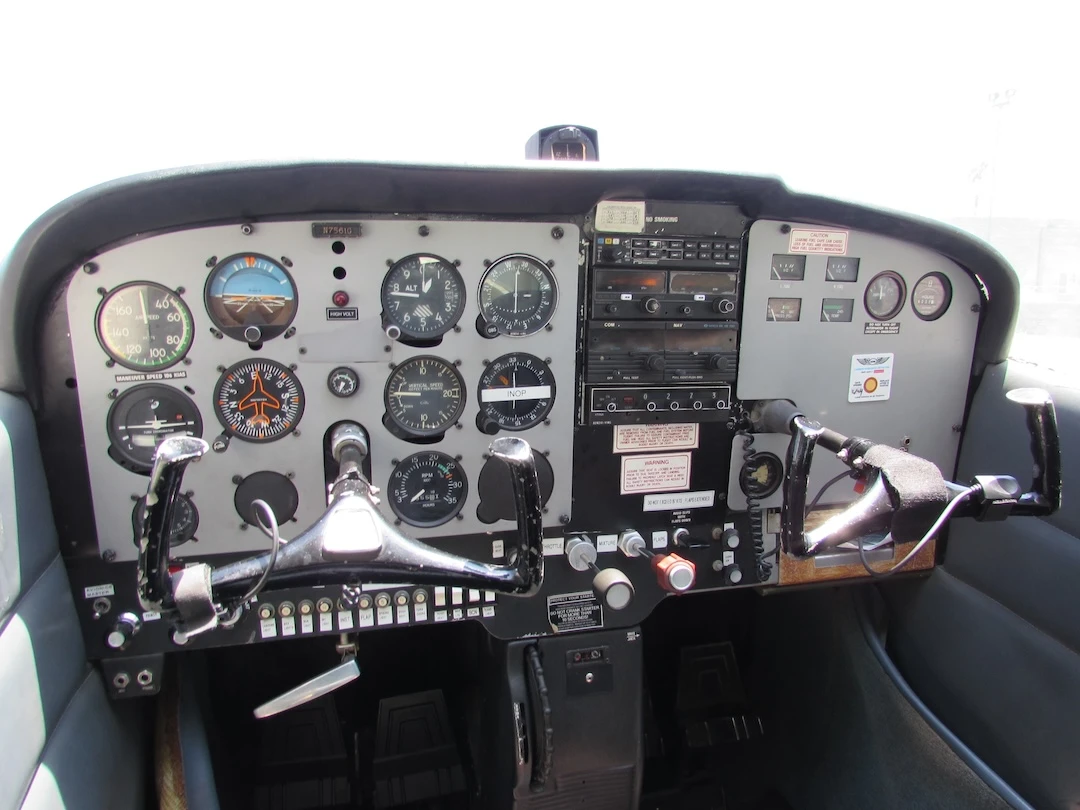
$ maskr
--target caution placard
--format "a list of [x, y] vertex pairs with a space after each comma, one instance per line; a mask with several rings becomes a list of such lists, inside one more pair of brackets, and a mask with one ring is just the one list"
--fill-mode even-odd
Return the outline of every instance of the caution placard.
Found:
[[547, 598], [549, 623], [554, 633], [558, 633], [599, 628], [603, 627], [603, 608], [593, 591], [571, 593], [554, 595]]

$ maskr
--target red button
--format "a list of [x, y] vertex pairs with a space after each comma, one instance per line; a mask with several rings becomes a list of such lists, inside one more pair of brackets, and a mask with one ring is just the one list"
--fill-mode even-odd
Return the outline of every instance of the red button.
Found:
[[332, 299], [333, 303], [336, 307], [345, 307], [349, 302], [349, 295], [344, 291], [339, 290], [333, 293]]

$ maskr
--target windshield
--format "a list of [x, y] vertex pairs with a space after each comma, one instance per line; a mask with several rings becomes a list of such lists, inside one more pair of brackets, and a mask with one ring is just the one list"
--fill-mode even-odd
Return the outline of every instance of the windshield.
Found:
[[1080, 323], [1069, 314], [1080, 292], [1075, 256], [1080, 255], [1080, 162], [1076, 157], [1075, 65], [1069, 27], [1035, 3], [950, 9], [912, 4], [739, 9], [723, 4], [661, 4], [645, 16], [628, 6], [598, 4], [348, 4], [293, 7], [288, 18], [276, 17], [266, 5], [206, 4], [63, 7], [40, 4], [5, 4], [0, 23], [11, 35], [0, 53], [0, 98], [6, 121], [0, 172], [3, 188], [0, 244], [9, 246], [39, 213], [73, 192], [116, 177], [167, 167], [223, 161], [299, 158], [490, 164], [520, 162], [527, 137], [542, 126], [569, 122], [597, 128], [604, 166], [685, 168], [778, 175], [795, 189], [904, 210], [955, 224], [992, 243], [1021, 275], [1024, 307], [1015, 352], [1053, 366], [1080, 355]]

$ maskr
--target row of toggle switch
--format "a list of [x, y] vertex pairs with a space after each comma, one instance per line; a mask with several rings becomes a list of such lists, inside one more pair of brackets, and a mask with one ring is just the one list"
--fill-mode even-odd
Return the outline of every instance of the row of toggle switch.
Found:
[[431, 593], [425, 590], [368, 593], [346, 587], [337, 602], [325, 597], [315, 601], [305, 599], [296, 604], [286, 600], [276, 605], [268, 602], [259, 604], [256, 611], [260, 624], [260, 634], [263, 639], [329, 632], [349, 632], [359, 628], [364, 628], [433, 622], [438, 623], [467, 619], [495, 617], [495, 591], [440, 587], [433, 588]]

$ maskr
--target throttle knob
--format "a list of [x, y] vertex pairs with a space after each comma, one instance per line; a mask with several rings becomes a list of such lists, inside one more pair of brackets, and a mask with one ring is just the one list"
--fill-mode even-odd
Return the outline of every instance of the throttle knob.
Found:
[[141, 620], [134, 613], [126, 612], [119, 616], [115, 624], [106, 637], [106, 644], [110, 649], [119, 650], [124, 648], [141, 627]]
[[624, 572], [616, 568], [609, 568], [598, 571], [592, 582], [592, 588], [597, 597], [613, 610], [621, 610], [629, 605], [635, 594], [635, 590], [631, 581]]
[[651, 563], [657, 576], [657, 580], [660, 587], [669, 592], [678, 594], [688, 591], [694, 584], [696, 580], [696, 565], [676, 554], [653, 557]]

